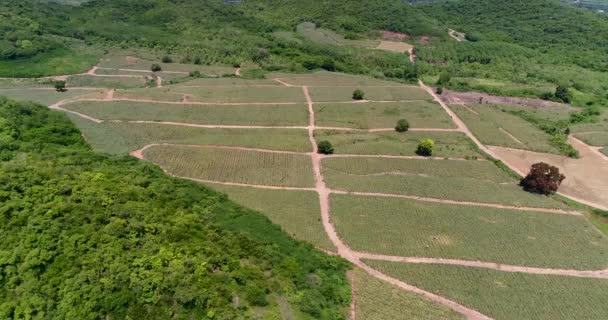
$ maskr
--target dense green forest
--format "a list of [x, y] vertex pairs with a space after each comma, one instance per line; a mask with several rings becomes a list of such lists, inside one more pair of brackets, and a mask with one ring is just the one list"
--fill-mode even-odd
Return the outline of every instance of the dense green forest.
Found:
[[[0, 75], [32, 77], [70, 71], [56, 67], [59, 61], [70, 62], [83, 70], [95, 60], [91, 57], [113, 47], [143, 47], [178, 56], [185, 62], [198, 61], [207, 64], [238, 64], [249, 61], [267, 70], [305, 71], [319, 69], [365, 74], [410, 82], [420, 77], [432, 84], [441, 72], [450, 72], [453, 80], [442, 85], [459, 90], [479, 90], [497, 94], [544, 97], [559, 85], [572, 89], [575, 106], [608, 104], [608, 17], [568, 5], [557, 0], [468, 0], [410, 3], [399, 0], [274, 1], [264, 0], [248, 0], [229, 5], [222, 0], [93, 0], [77, 6], [68, 6], [31, 0], [18, 1], [0, 0], [3, 33], [0, 45]], [[294, 39], [276, 36], [276, 32], [292, 32], [301, 22], [313, 22], [319, 27], [333, 30], [350, 39], [377, 37], [377, 30], [390, 30], [408, 34], [417, 51], [418, 63], [413, 67], [406, 55], [356, 47], [316, 43], [301, 37]], [[448, 27], [466, 33], [469, 41], [457, 42], [447, 35]]]
[[35, 104], [15, 102], [0, 97], [0, 232], [3, 238], [0, 244], [0, 319], [241, 319], [256, 316], [277, 319], [286, 308], [302, 319], [342, 319], [350, 300], [350, 288], [344, 275], [348, 265], [339, 258], [329, 256], [292, 239], [262, 215], [234, 204], [225, 196], [197, 184], [168, 177], [157, 167], [129, 157], [112, 157], [93, 153], [65, 115]]

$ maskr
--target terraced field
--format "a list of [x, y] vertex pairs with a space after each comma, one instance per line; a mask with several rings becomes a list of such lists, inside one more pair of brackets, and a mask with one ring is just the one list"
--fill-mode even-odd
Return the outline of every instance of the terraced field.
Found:
[[[44, 80], [0, 81], [0, 93], [22, 99], [32, 99], [68, 114], [94, 149], [103, 152], [134, 156], [157, 164], [169, 174], [199, 182], [223, 192], [245, 206], [260, 211], [294, 237], [352, 262], [353, 305], [350, 313], [357, 319], [489, 319], [526, 319], [530, 318], [571, 319], [581, 314], [585, 319], [608, 319], [608, 312], [600, 299], [608, 274], [608, 237], [598, 231], [583, 214], [556, 197], [533, 195], [521, 190], [513, 173], [492, 161], [495, 152], [485, 144], [556, 153], [545, 134], [531, 124], [494, 106], [445, 106], [422, 82], [419, 87], [364, 77], [325, 72], [309, 74], [270, 73], [265, 80], [245, 80], [233, 68], [171, 63], [162, 65], [163, 72], [148, 72], [154, 57], [113, 53], [103, 58], [100, 65], [85, 74], [71, 76], [70, 85], [92, 86], [89, 90], [73, 89], [59, 94]], [[603, 122], [572, 128], [578, 137], [599, 148], [604, 142], [603, 137], [589, 131], [604, 132]], [[433, 157], [420, 157], [415, 152], [420, 139], [432, 138], [435, 142]], [[318, 155], [318, 142], [327, 140], [336, 148], [333, 155]], [[393, 130], [397, 119], [408, 119], [412, 130], [401, 134]], [[568, 118], [569, 112], [552, 114], [540, 109], [532, 111], [539, 117]], [[230, 73], [231, 77], [189, 78], [189, 71], [219, 75]], [[353, 101], [353, 90], [363, 89], [366, 101]], [[139, 89], [136, 82], [151, 76]]]

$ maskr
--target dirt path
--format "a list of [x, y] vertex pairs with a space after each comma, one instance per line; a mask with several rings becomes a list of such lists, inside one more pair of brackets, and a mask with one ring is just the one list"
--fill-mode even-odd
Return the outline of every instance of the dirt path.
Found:
[[152, 144], [149, 144], [140, 149], [134, 151], [130, 154], [142, 160], [144, 151], [152, 147], [163, 146], [185, 147], [198, 148], [223, 149], [228, 150], [232, 150], [252, 152], [259, 152], [281, 154], [299, 155], [306, 156], [310, 156], [311, 153], [297, 152], [293, 151], [275, 150], [271, 149], [255, 148], [234, 146], [216, 145], [208, 145], [186, 144], [160, 143], [156, 143]]
[[57, 110], [73, 114], [78, 116], [84, 119], [97, 123], [101, 123], [104, 121], [81, 113], [63, 108], [61, 107], [67, 103], [67, 99], [58, 102], [49, 106], [48, 105], [49, 109]]
[[409, 59], [412, 64], [415, 64], [417, 58], [415, 52], [415, 47], [412, 46], [412, 47], [408, 49]]
[[241, 75], [241, 69], [240, 67], [236, 69], [234, 73], [236, 75], [234, 76], [240, 77]]
[[531, 211], [558, 214], [581, 216], [579, 212], [553, 208], [526, 207], [522, 206], [513, 206], [494, 203], [486, 203], [466, 201], [444, 199], [409, 195], [384, 193], [362, 192], [349, 191], [334, 189], [329, 189], [330, 193], [347, 195], [351, 195], [373, 197], [397, 198], [415, 200], [419, 201], [466, 206], [488, 207], [491, 208], [505, 209], [521, 211]]
[[285, 82], [282, 80], [278, 78], [276, 78], [272, 79], [272, 80], [277, 82], [283, 85], [288, 87], [292, 87], [294, 85], [288, 84], [290, 83]]
[[364, 259], [385, 261], [406, 263], [423, 264], [435, 264], [452, 265], [490, 269], [506, 272], [545, 275], [551, 275], [589, 278], [608, 279], [608, 269], [592, 271], [586, 271], [567, 269], [562, 269], [542, 268], [508, 265], [489, 262], [475, 261], [455, 259], [429, 258], [421, 257], [406, 257], [382, 255], [369, 253], [357, 252], [356, 254], [359, 259]]
[[389, 155], [385, 155], [363, 154], [333, 154], [329, 155], [321, 155], [322, 158], [379, 158], [390, 159], [427, 160], [431, 160], [444, 161], [448, 160], [461, 161], [487, 161], [486, 159], [480, 158], [474, 160], [470, 160], [465, 158], [460, 158], [438, 157], [413, 156]]
[[459, 42], [463, 42], [464, 40], [463, 41], [464, 34], [458, 32], [452, 29], [448, 29], [448, 32], [449, 36], [453, 38]]
[[162, 77], [161, 77], [157, 75], [156, 77], [155, 75], [156, 83], [156, 87], [158, 88], [162, 88]]
[[526, 147], [526, 145], [521, 141], [513, 135], [508, 131], [505, 129], [501, 127], [497, 128], [504, 134], [508, 136], [511, 139], [520, 145], [524, 147]]

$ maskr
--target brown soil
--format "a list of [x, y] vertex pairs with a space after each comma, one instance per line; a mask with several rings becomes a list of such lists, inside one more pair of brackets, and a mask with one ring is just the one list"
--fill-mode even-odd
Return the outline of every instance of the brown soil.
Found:
[[458, 92], [444, 89], [441, 98], [449, 104], [476, 104], [480, 103], [527, 106], [534, 108], [550, 108], [554, 109], [575, 111], [577, 109], [567, 104], [559, 103], [540, 99], [526, 98], [502, 96], [493, 96], [485, 93], [475, 92]]
[[382, 30], [381, 33], [381, 37], [383, 40], [392, 41], [402, 41], [407, 40], [411, 38], [408, 34], [390, 31], [386, 30]]

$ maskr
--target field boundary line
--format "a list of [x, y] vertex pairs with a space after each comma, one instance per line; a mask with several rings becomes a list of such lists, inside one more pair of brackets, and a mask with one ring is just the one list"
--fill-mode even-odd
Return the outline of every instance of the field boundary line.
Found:
[[[117, 68], [102, 67], [98, 67], [94, 70], [113, 70], [129, 72], [153, 73], [157, 73], [178, 74], [189, 74], [189, 72], [181, 71], [163, 71], [155, 72], [150, 70], [140, 69]], [[96, 75], [95, 73], [91, 73], [91, 75]]]
[[438, 157], [412, 156], [390, 155], [356, 154], [332, 154], [330, 155], [324, 155], [320, 156], [324, 159], [337, 158], [376, 158], [393, 159], [416, 160], [432, 160], [443, 161], [447, 160], [462, 161], [488, 161], [482, 158], [472, 159], [460, 158]]
[[290, 87], [294, 87], [294, 85], [288, 83], [278, 78], [273, 78], [272, 80], [277, 82], [283, 85], [283, 86]]
[[504, 134], [508, 136], [511, 139], [517, 143], [524, 147], [527, 147], [525, 143], [524, 143], [513, 135], [508, 131], [502, 127], [497, 128]]
[[[346, 131], [367, 132], [371, 133], [382, 132], [389, 132], [396, 130], [393, 128], [378, 128], [366, 129], [356, 128], [342, 127], [320, 126], [315, 126], [315, 130], [325, 130]], [[409, 128], [408, 132], [409, 131], [416, 132], [461, 132], [460, 130], [452, 128]]]
[[295, 129], [304, 130], [309, 128], [305, 126], [257, 126], [235, 125], [215, 125], [197, 124], [176, 122], [164, 121], [133, 120], [125, 120], [127, 121], [119, 120], [108, 120], [108, 122], [120, 122], [140, 124], [150, 124], [171, 125], [176, 126], [195, 127], [199, 128], [220, 129]]
[[417, 264], [435, 264], [461, 266], [479, 268], [491, 269], [504, 272], [544, 275], [568, 276], [573, 277], [589, 278], [608, 279], [608, 269], [598, 270], [586, 270], [564, 269], [544, 268], [521, 266], [488, 262], [456, 259], [417, 257], [394, 256], [377, 254], [362, 252], [354, 252], [361, 259], [375, 260], [384, 261]]
[[513, 206], [494, 203], [488, 203], [465, 201], [444, 199], [427, 197], [411, 195], [407, 195], [384, 193], [350, 191], [335, 189], [330, 189], [331, 194], [349, 195], [371, 197], [398, 198], [425, 202], [440, 203], [446, 204], [467, 206], [488, 207], [492, 208], [513, 210], [520, 211], [528, 211], [558, 214], [577, 216], [583, 216], [582, 214], [576, 211], [570, 211], [554, 208], [541, 208], [535, 207]]

